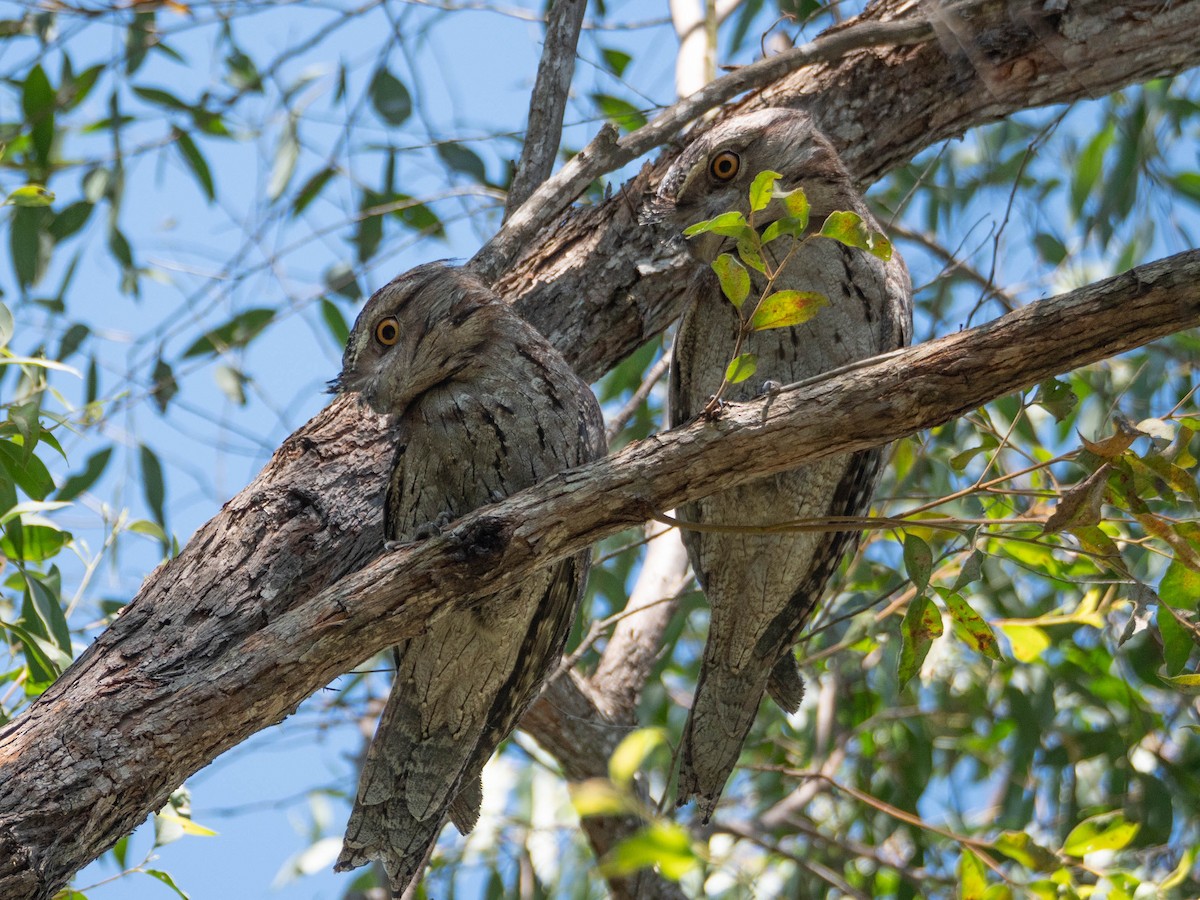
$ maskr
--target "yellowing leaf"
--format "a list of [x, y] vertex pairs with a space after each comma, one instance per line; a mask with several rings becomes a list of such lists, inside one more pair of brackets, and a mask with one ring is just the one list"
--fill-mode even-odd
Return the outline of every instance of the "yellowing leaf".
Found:
[[624, 815], [636, 810], [636, 803], [628, 793], [619, 789], [610, 781], [600, 778], [593, 778], [582, 782], [568, 785], [571, 803], [579, 817]]
[[718, 277], [723, 294], [730, 300], [737, 309], [741, 308], [749, 294], [751, 283], [747, 269], [734, 257], [728, 253], [722, 253], [710, 265]]
[[952, 617], [960, 628], [958, 632], [968, 645], [985, 657], [998, 661], [1002, 659], [994, 632], [988, 623], [957, 593], [947, 592], [942, 596]]
[[1025, 832], [1008, 831], [1001, 834], [990, 846], [1031, 870], [1046, 873], [1054, 872], [1060, 865], [1058, 858], [1050, 851], [1040, 846]]
[[800, 221], [800, 228], [802, 232], [807, 226], [809, 217], [810, 205], [802, 188], [796, 188], [780, 196], [789, 217]]
[[1018, 661], [1029, 663], [1037, 660], [1050, 644], [1050, 640], [1043, 629], [1030, 625], [1005, 623], [999, 626], [1012, 645], [1013, 654]]
[[983, 900], [984, 894], [987, 888], [986, 873], [982, 860], [971, 850], [964, 847], [961, 854], [958, 868], [959, 890], [958, 895], [961, 900]]
[[23, 207], [46, 207], [51, 205], [55, 199], [55, 194], [39, 184], [27, 184], [13, 190], [8, 196], [5, 204]]
[[751, 319], [751, 328], [759, 331], [774, 328], [789, 327], [804, 323], [813, 318], [821, 308], [830, 302], [826, 296], [817, 292], [785, 290], [770, 295], [760, 302]]
[[667, 742], [666, 733], [660, 728], [642, 728], [634, 731], [624, 737], [613, 752], [608, 765], [610, 778], [617, 786], [628, 787], [631, 783], [635, 774], [650, 753]]
[[1137, 823], [1128, 822], [1121, 813], [1109, 812], [1088, 818], [1071, 830], [1064, 843], [1063, 851], [1073, 856], [1081, 857], [1088, 853], [1104, 850], [1118, 850], [1126, 846], [1136, 835], [1140, 827]]
[[218, 832], [201, 825], [186, 817], [182, 816], [168, 808], [156, 814], [159, 818], [177, 825], [187, 834], [198, 836], [216, 836]]
[[927, 655], [933, 640], [944, 632], [940, 613], [935, 604], [925, 595], [920, 595], [911, 602], [901, 624], [901, 635], [902, 641], [898, 669], [898, 684], [901, 688], [918, 673]]
[[798, 239], [803, 237], [807, 226], [807, 219], [787, 216], [770, 223], [764, 231], [762, 237], [762, 243], [767, 244], [779, 237], [787, 235]]
[[1192, 696], [1200, 696], [1200, 675], [1196, 674], [1187, 674], [1189, 675], [1167, 676], [1159, 676], [1163, 682], [1173, 687], [1182, 693]]
[[1107, 486], [1107, 480], [1111, 466], [1107, 463], [1102, 465], [1082, 482], [1073, 486], [1062, 494], [1053, 514], [1048, 518], [1043, 527], [1043, 533], [1055, 533], [1071, 527], [1084, 527], [1098, 524], [1101, 519], [1101, 509]]
[[775, 182], [782, 176], [777, 172], [768, 170], [759, 173], [753, 181], [749, 190], [749, 198], [750, 208], [752, 212], [760, 211], [768, 205], [773, 195]]
[[836, 211], [828, 215], [818, 235], [832, 239], [851, 247], [868, 250], [870, 246], [870, 235], [860, 215], [850, 211]]
[[744, 353], [731, 360], [725, 372], [725, 379], [732, 384], [737, 384], [749, 378], [755, 373], [757, 366], [757, 355], [750, 353]]

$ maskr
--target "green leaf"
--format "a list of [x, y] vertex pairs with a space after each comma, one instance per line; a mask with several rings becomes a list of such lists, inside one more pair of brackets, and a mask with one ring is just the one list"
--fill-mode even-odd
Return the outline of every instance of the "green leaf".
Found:
[[23, 446], [9, 440], [0, 440], [0, 465], [14, 483], [18, 485], [25, 494], [35, 500], [44, 500], [54, 489], [53, 480], [45, 466], [37, 456], [26, 453]]
[[[70, 630], [65, 617], [61, 592], [61, 580], [57, 567], [52, 567], [49, 574], [26, 571], [24, 575], [26, 594], [22, 609], [22, 617], [27, 627], [52, 641], [54, 645], [62, 654], [59, 660], [64, 660], [69, 664], [72, 652]], [[56, 541], [55, 553], [63, 541]], [[55, 530], [40, 526], [45, 531]], [[69, 537], [58, 531], [59, 536]], [[49, 558], [50, 553], [40, 558]]]
[[178, 393], [179, 388], [171, 367], [160, 355], [156, 360], [151, 375], [152, 379], [151, 396], [161, 413], [165, 413], [170, 401]]
[[1037, 626], [1014, 623], [1002, 623], [999, 627], [1011, 643], [1014, 657], [1021, 662], [1029, 663], [1036, 661], [1050, 645], [1050, 640], [1043, 629]]
[[146, 874], [156, 879], [170, 887], [182, 900], [190, 900], [190, 896], [178, 886], [170, 874], [164, 871], [152, 869], [142, 869]]
[[986, 870], [982, 861], [974, 852], [963, 846], [957, 872], [959, 884], [958, 896], [960, 900], [984, 900], [984, 895], [987, 888]]
[[353, 302], [360, 300], [363, 295], [352, 267], [345, 263], [335, 263], [327, 269], [323, 275], [324, 284], [328, 290]]
[[743, 353], [734, 358], [728, 365], [724, 377], [731, 384], [737, 384], [751, 377], [757, 369], [757, 356], [752, 353]]
[[600, 93], [592, 93], [591, 98], [602, 115], [621, 130], [626, 132], [635, 130], [645, 125], [647, 121], [644, 113], [631, 103], [625, 100], [611, 95]]
[[77, 233], [86, 224], [95, 206], [87, 201], [76, 201], [58, 212], [48, 226], [48, 232], [55, 242], [59, 242]]
[[602, 58], [606, 67], [614, 75], [618, 78], [621, 78], [627, 66], [632, 60], [632, 56], [627, 53], [620, 50], [609, 48], [602, 48], [601, 52]]
[[37, 283], [45, 272], [50, 260], [52, 241], [46, 227], [52, 214], [47, 208], [27, 207], [15, 207], [10, 223], [10, 248], [12, 265], [18, 282], [23, 288]]
[[161, 463], [155, 453], [147, 446], [143, 444], [139, 448], [143, 494], [155, 520], [165, 531], [165, 485]]
[[134, 94], [151, 104], [182, 112], [192, 113], [194, 107], [171, 93], [160, 88], [140, 87], [132, 87]]
[[1059, 868], [1060, 862], [1053, 853], [1037, 844], [1027, 832], [1005, 831], [990, 845], [997, 851], [1009, 857], [1032, 871], [1050, 873]]
[[443, 224], [436, 214], [425, 204], [416, 201], [408, 195], [400, 193], [394, 195], [393, 201], [402, 204], [392, 211], [392, 215], [397, 218], [410, 228], [421, 233], [444, 238], [445, 232]]
[[637, 808], [637, 804], [631, 794], [617, 788], [610, 780], [599, 778], [591, 778], [579, 783], [568, 783], [568, 789], [572, 805], [577, 815], [583, 818], [594, 816], [616, 816], [629, 814]]
[[928, 586], [932, 572], [933, 558], [932, 551], [926, 541], [914, 533], [906, 533], [904, 538], [903, 555], [907, 574], [919, 592], [924, 592]]
[[1077, 153], [1073, 162], [1070, 192], [1070, 205], [1075, 218], [1082, 218], [1083, 208], [1103, 170], [1104, 155], [1112, 144], [1115, 136], [1114, 126], [1110, 123], [1090, 140], [1081, 152]]
[[1081, 857], [1088, 853], [1104, 850], [1119, 850], [1125, 847], [1136, 835], [1140, 827], [1137, 823], [1128, 822], [1120, 812], [1109, 812], [1090, 817], [1071, 830], [1063, 844], [1063, 852], [1076, 857]]
[[767, 170], [757, 174], [752, 183], [749, 190], [749, 202], [751, 211], [756, 212], [766, 208], [772, 200], [776, 181], [783, 176], [777, 172]]
[[442, 161], [453, 171], [466, 175], [479, 184], [487, 184], [486, 167], [481, 157], [472, 150], [460, 143], [454, 142], [437, 143], [435, 148]]
[[245, 346], [261, 332], [275, 318], [275, 310], [266, 308], [254, 308], [238, 314], [222, 325], [209, 331], [195, 341], [183, 353], [184, 358], [218, 354], [233, 348]]
[[639, 728], [624, 737], [610, 756], [608, 766], [610, 780], [619, 787], [628, 789], [632, 783], [634, 776], [650, 754], [667, 743], [666, 732], [659, 728]]
[[55, 194], [40, 184], [26, 184], [11, 191], [4, 204], [22, 207], [49, 207], [55, 199]]
[[712, 219], [698, 222], [684, 229], [683, 233], [686, 238], [709, 232], [741, 239], [748, 236], [747, 233], [752, 231], [742, 213], [737, 211], [731, 211], [722, 214]]
[[675, 882], [700, 865], [701, 860], [692, 846], [690, 836], [686, 829], [674, 822], [656, 821], [637, 833], [621, 841], [602, 861], [601, 868], [606, 875], [628, 875], [645, 868], [656, 867], [662, 875]]
[[238, 90], [248, 92], [263, 93], [263, 85], [261, 77], [253, 60], [242, 51], [236, 49], [225, 58], [228, 72], [226, 77], [229, 83]]
[[1158, 587], [1158, 594], [1167, 603], [1175, 608], [1186, 609], [1195, 609], [1200, 603], [1200, 574], [1174, 559], [1169, 566]]
[[349, 338], [350, 330], [345, 318], [338, 307], [330, 300], [323, 298], [321, 302], [321, 316], [333, 338], [338, 346], [345, 346]]
[[1078, 402], [1078, 398], [1068, 383], [1057, 379], [1052, 378], [1040, 383], [1032, 402], [1039, 405], [1052, 414], [1056, 422], [1061, 422], [1072, 412]]
[[787, 217], [798, 221], [801, 233], [807, 227], [810, 211], [810, 205], [805, 192], [802, 188], [796, 188], [779, 196], [787, 212]]
[[26, 122], [29, 126], [31, 144], [38, 167], [43, 170], [49, 166], [55, 132], [55, 113], [56, 94], [41, 64], [35, 64], [26, 77], [22, 92], [22, 107]]
[[766, 274], [766, 267], [758, 247], [754, 241], [743, 238], [739, 238], [736, 243], [736, 249], [739, 257], [743, 263], [761, 273]]
[[922, 593], [912, 600], [901, 624], [901, 648], [898, 669], [898, 685], [901, 689], [919, 672], [931, 646], [933, 639], [942, 635], [943, 627], [940, 613], [931, 599]]
[[187, 133], [178, 128], [172, 129], [175, 142], [184, 161], [192, 173], [207, 199], [211, 203], [215, 198], [215, 187], [211, 171], [204, 157], [195, 143]]
[[1061, 240], [1051, 234], [1040, 232], [1035, 235], [1033, 239], [1035, 247], [1043, 260], [1048, 263], [1055, 266], [1059, 265], [1067, 258], [1068, 250]]
[[320, 193], [336, 173], [336, 168], [328, 166], [323, 168], [309, 178], [307, 182], [302, 186], [293, 202], [291, 211], [293, 216], [300, 215], [304, 210]]
[[794, 326], [805, 323], [814, 317], [824, 305], [828, 305], [829, 301], [825, 295], [808, 291], [784, 290], [769, 295], [760, 302], [751, 318], [751, 327], [757, 331]]
[[712, 269], [717, 275], [723, 293], [736, 308], [740, 309], [748, 296], [751, 285], [750, 277], [746, 268], [734, 257], [728, 253], [722, 253], [711, 264]]
[[1160, 680], [1176, 689], [1182, 693], [1192, 696], [1200, 696], [1200, 674], [1186, 674], [1188, 675], [1168, 676], [1160, 676]]
[[797, 239], [802, 239], [807, 228], [807, 216], [802, 218], [789, 216], [785, 216], [768, 224], [762, 235], [762, 244], [768, 244], [782, 236], [790, 236]]
[[820, 236], [835, 240], [848, 246], [865, 250], [885, 261], [890, 259], [893, 253], [892, 245], [882, 233], [870, 231], [861, 217], [856, 213], [849, 211], [835, 211], [828, 216], [819, 232]]
[[958, 592], [964, 587], [978, 580], [981, 576], [981, 569], [983, 558], [982, 552], [977, 549], [973, 549], [963, 564], [951, 590]]
[[1180, 675], [1196, 644], [1195, 635], [1181, 615], [1165, 603], [1160, 601], [1157, 607], [1156, 620], [1163, 643], [1164, 658], [1167, 674], [1171, 676]]
[[997, 639], [991, 627], [959, 594], [949, 591], [939, 591], [953, 620], [960, 628], [956, 629], [965, 642], [977, 652], [990, 659], [1000, 661], [1002, 657], [999, 651]]
[[113, 451], [113, 447], [107, 447], [90, 455], [86, 461], [84, 467], [81, 472], [71, 474], [64, 482], [55, 495], [56, 499], [60, 501], [70, 501], [77, 497], [92, 486], [101, 477], [107, 466]]
[[374, 255], [383, 237], [383, 219], [381, 214], [368, 212], [382, 205], [384, 197], [366, 188], [360, 200], [358, 225], [353, 238], [359, 263], [365, 263]]
[[300, 151], [296, 121], [293, 115], [282, 130], [276, 150], [271, 173], [267, 187], [268, 198], [273, 201], [279, 198], [286, 189], [294, 172]]
[[405, 85], [383, 65], [375, 72], [369, 87], [369, 96], [374, 107], [381, 119], [391, 126], [399, 126], [410, 117], [412, 110], [412, 99]]

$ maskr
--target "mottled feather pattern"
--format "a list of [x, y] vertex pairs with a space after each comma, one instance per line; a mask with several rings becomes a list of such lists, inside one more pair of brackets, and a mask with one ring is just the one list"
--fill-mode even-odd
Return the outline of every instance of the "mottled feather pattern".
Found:
[[[385, 537], [396, 542], [417, 539], [454, 519], [604, 453], [602, 420], [594, 396], [543, 338], [478, 281], [461, 270], [434, 263], [401, 276], [373, 297], [356, 322], [337, 384], [343, 390], [358, 390], [376, 411], [399, 414], [403, 443], [398, 447], [386, 498]], [[424, 633], [401, 644], [392, 691], [366, 759], [338, 867], [341, 871], [377, 859], [382, 861], [397, 894], [418, 877], [428, 851], [449, 818], [465, 834], [477, 822], [481, 800], [480, 771], [498, 745], [512, 730], [560, 658], [586, 578], [589, 556], [583, 553], [534, 574], [517, 588], [482, 599], [469, 610], [435, 616]], [[373, 335], [388, 316], [398, 323], [396, 344], [382, 347]]]
[[[855, 546], [858, 534], [847, 532], [764, 534], [704, 533], [684, 530], [683, 539], [712, 611], [700, 674], [683, 739], [678, 795], [680, 804], [695, 796], [703, 819], [708, 819], [733, 768], [765, 691], [788, 712], [797, 710], [804, 690], [792, 649], [843, 556]], [[728, 390], [726, 400], [745, 401], [760, 396], [766, 382], [792, 383], [906, 344], [911, 337], [911, 285], [899, 255], [887, 261], [827, 239], [812, 239], [795, 254], [773, 288], [820, 292], [832, 301], [805, 325], [751, 333], [742, 349], [759, 357], [756, 375]], [[679, 229], [736, 208], [749, 215], [747, 192], [753, 177], [767, 169], [781, 173], [780, 188], [803, 187], [810, 202], [813, 228], [835, 209], [857, 212], [874, 231], [880, 229], [830, 144], [803, 112], [767, 109], [722, 121], [688, 147], [667, 173], [651, 206], [653, 219], [669, 221]], [[866, 514], [876, 486], [883, 451], [873, 450], [820, 460], [798, 469], [769, 476], [683, 506], [678, 515], [685, 523], [763, 525], [789, 519]], [[701, 263], [690, 282], [688, 306], [676, 335], [670, 385], [670, 423], [677, 426], [700, 414], [720, 385], [735, 344], [739, 319], [707, 264], [732, 246], [729, 240], [710, 233], [688, 242]], [[723, 150], [738, 154], [737, 176], [724, 184], [714, 177], [709, 162]], [[764, 278], [752, 270], [751, 305], [764, 288]], [[770, 221], [769, 211], [755, 216], [758, 228]]]

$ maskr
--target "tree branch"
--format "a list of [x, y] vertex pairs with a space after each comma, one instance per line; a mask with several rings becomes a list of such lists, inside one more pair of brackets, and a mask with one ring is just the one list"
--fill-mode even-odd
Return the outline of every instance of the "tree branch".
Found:
[[[247, 736], [286, 717], [307, 696], [375, 652], [419, 632], [431, 618], [513, 585], [538, 568], [666, 509], [747, 480], [835, 454], [875, 446], [951, 419], [1001, 395], [1200, 324], [1200, 251], [1189, 251], [1059, 297], [1030, 305], [983, 326], [880, 357], [727, 409], [719, 417], [657, 435], [465, 517], [441, 536], [388, 553], [355, 572], [357, 557], [373, 554], [382, 542], [377, 503], [383, 474], [365, 480], [347, 450], [375, 459], [389, 431], [342, 397], [286, 441], [262, 474], [198, 533], [183, 552], [154, 575], [124, 613], [30, 709], [0, 732], [0, 897], [47, 898], [76, 870], [134, 827], [184, 779]], [[331, 482], [343, 490], [323, 494]]]
[[574, 71], [576, 51], [580, 30], [587, 4], [585, 0], [554, 0], [548, 15], [545, 43], [530, 101], [527, 130], [521, 156], [505, 203], [505, 219], [509, 217], [551, 173], [561, 140], [563, 116]]

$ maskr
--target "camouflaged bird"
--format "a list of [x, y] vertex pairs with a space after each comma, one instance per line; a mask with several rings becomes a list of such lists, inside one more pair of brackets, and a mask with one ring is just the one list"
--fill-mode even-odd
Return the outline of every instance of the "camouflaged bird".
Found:
[[[765, 690], [788, 713], [798, 710], [804, 687], [792, 649], [839, 561], [857, 542], [853, 532], [758, 534], [705, 533], [683, 530], [682, 537], [712, 610], [707, 644], [683, 740], [678, 798], [681, 805], [694, 795], [707, 822], [737, 759]], [[888, 261], [829, 239], [811, 239], [801, 245], [773, 287], [822, 293], [831, 303], [803, 325], [750, 333], [742, 350], [758, 355], [754, 377], [730, 388], [723, 399], [742, 402], [761, 394], [770, 382], [791, 383], [907, 344], [911, 337], [911, 284], [905, 265], [897, 254]], [[687, 148], [665, 175], [646, 218], [684, 227], [734, 209], [749, 215], [748, 187], [761, 170], [780, 172], [779, 188], [803, 188], [811, 205], [810, 227], [818, 229], [829, 212], [855, 211], [872, 231], [879, 228], [832, 145], [803, 112], [769, 109], [733, 117], [716, 125]], [[834, 457], [751, 482], [682, 507], [678, 516], [689, 523], [760, 525], [801, 517], [858, 516], [867, 513], [879, 475], [882, 449]], [[734, 350], [739, 317], [708, 266], [701, 266], [689, 285], [689, 302], [675, 339], [670, 381], [669, 412], [672, 427], [700, 415], [718, 388]], [[733, 252], [733, 240], [709, 232], [689, 239], [690, 251], [709, 264], [723, 251]], [[781, 214], [774, 204], [754, 216], [759, 229]], [[765, 279], [752, 270], [752, 297], [761, 296]]]
[[[377, 292], [362, 311], [349, 338], [336, 390], [357, 392], [374, 411], [398, 416], [401, 432], [386, 497], [385, 532], [391, 542], [427, 537], [451, 520], [605, 453], [602, 420], [595, 397], [548, 342], [480, 281], [464, 271], [437, 263], [414, 268]], [[380, 859], [397, 895], [415, 880], [448, 817], [464, 835], [476, 824], [481, 800], [480, 770], [534, 698], [561, 656], [586, 579], [590, 556], [586, 551], [536, 573], [518, 587], [484, 598], [470, 610], [440, 616], [421, 634], [396, 647], [397, 669], [391, 693], [363, 765], [356, 799], [336, 869], [343, 871]]]

